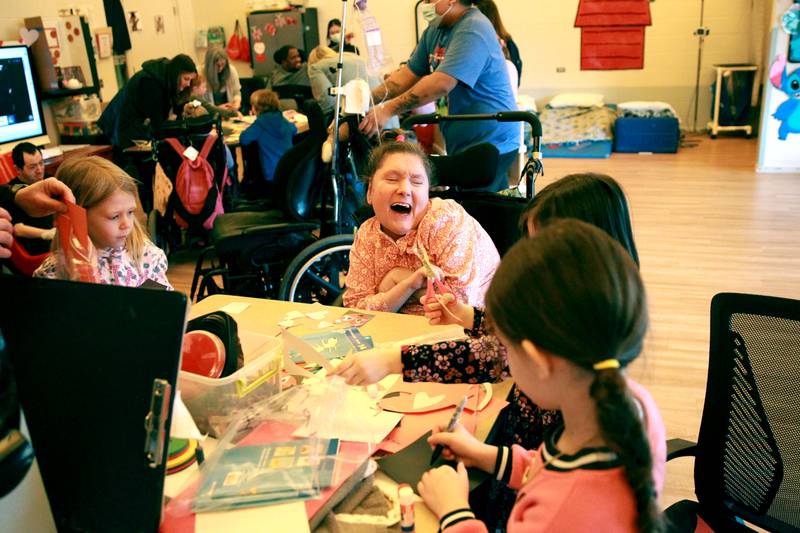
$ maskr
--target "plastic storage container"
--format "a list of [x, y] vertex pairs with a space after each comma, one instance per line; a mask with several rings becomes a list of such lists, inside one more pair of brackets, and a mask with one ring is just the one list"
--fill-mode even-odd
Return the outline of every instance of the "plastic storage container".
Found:
[[257, 356], [253, 359], [246, 357], [248, 363], [234, 373], [223, 378], [213, 379], [183, 371], [179, 373], [178, 387], [184, 402], [193, 417], [201, 432], [215, 436], [223, 433], [237, 412], [280, 392], [280, 372], [282, 365], [282, 349], [280, 341], [273, 337], [263, 336], [262, 342], [258, 348], [252, 352]]
[[648, 152], [655, 153], [677, 153], [680, 137], [679, 119], [672, 117], [620, 117], [615, 121], [614, 142], [614, 151], [626, 153]]

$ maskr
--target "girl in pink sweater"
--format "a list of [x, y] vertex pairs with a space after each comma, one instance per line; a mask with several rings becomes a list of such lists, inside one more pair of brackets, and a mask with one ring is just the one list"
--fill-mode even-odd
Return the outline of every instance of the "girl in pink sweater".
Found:
[[663, 527], [657, 507], [655, 476], [663, 475], [665, 457], [663, 453], [664, 429], [657, 407], [645, 389], [625, 377], [623, 370], [640, 353], [648, 322], [643, 282], [630, 255], [604, 231], [578, 220], [557, 220], [514, 246], [503, 259], [486, 296], [487, 312], [502, 343], [507, 347], [510, 371], [520, 389], [542, 408], [561, 410], [564, 424], [555, 428], [536, 451], [528, 451], [519, 446], [497, 447], [481, 443], [460, 426], [455, 431], [435, 433], [428, 442], [445, 446], [444, 457], [458, 461], [457, 469], [445, 466], [427, 472], [417, 488], [429, 508], [441, 519], [441, 529], [449, 533], [487, 531], [469, 509], [466, 465], [483, 469], [520, 491], [507, 526], [508, 532], [557, 531], [661, 531]]

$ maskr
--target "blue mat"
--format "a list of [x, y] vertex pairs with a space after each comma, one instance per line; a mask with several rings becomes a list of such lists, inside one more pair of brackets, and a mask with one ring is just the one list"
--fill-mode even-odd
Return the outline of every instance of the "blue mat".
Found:
[[543, 157], [548, 158], [608, 158], [612, 152], [613, 142], [609, 140], [601, 141], [588, 141], [572, 144], [543, 144], [542, 149]]

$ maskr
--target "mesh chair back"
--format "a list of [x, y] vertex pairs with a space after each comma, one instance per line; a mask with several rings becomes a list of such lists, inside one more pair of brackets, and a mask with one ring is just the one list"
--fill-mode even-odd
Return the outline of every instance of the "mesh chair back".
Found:
[[714, 296], [711, 307], [711, 337], [708, 382], [695, 466], [695, 481], [698, 500], [714, 528], [714, 516], [736, 515], [767, 530], [800, 531], [800, 445], [800, 352], [800, 301], [753, 295], [725, 293]]

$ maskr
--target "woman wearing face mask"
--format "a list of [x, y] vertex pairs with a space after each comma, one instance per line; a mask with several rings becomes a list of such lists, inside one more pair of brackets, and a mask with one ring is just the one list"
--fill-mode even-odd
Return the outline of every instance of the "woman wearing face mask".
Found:
[[[422, 6], [422, 13], [430, 23], [406, 64], [391, 74], [384, 84], [373, 90], [373, 101], [377, 103], [360, 124], [361, 131], [370, 136], [378, 134], [392, 116], [401, 114], [446, 96], [450, 114], [488, 114], [517, 109], [504, 57], [495, 31], [490, 21], [478, 10], [472, 7], [472, 0], [428, 0]], [[448, 154], [456, 154], [476, 144], [487, 142], [495, 145], [501, 153], [495, 180], [488, 189], [495, 191], [508, 188], [507, 169], [516, 160], [519, 143], [519, 126], [513, 123], [501, 123], [493, 121], [459, 121], [445, 123], [441, 125]]]
[[[341, 31], [341, 21], [338, 19], [331, 19], [328, 24], [327, 33], [328, 47], [338, 52], [342, 38]], [[355, 35], [350, 31], [345, 38], [344, 51], [353, 53], [360, 54], [359, 49], [351, 43]]]

